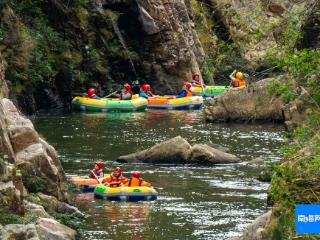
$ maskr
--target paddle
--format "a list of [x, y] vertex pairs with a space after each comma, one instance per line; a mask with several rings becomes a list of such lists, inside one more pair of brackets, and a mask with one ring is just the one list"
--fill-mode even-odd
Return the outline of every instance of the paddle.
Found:
[[99, 184], [103, 184], [102, 183], [98, 177], [94, 172], [92, 169], [91, 172], [95, 178], [98, 182]]
[[115, 94], [120, 90], [117, 90], [104, 97], [105, 98], [107, 98], [113, 95], [114, 94]]

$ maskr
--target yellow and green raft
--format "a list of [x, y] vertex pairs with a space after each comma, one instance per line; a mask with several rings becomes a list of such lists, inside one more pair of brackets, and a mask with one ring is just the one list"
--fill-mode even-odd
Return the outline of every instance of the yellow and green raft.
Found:
[[212, 97], [218, 96], [219, 95], [225, 92], [228, 88], [229, 87], [223, 86], [207, 86], [204, 88], [203, 88], [200, 86], [193, 86], [193, 91], [192, 91], [194, 96]]
[[94, 195], [99, 198], [102, 198], [109, 201], [135, 201], [133, 202], [140, 201], [152, 201], [157, 199], [158, 192], [153, 188], [151, 187], [121, 187], [111, 188], [107, 186], [103, 185], [97, 185], [94, 190]]
[[74, 109], [93, 112], [99, 112], [118, 111], [122, 111], [126, 112], [131, 111], [144, 111], [147, 107], [147, 100], [144, 98], [137, 97], [132, 99], [133, 100], [121, 100], [117, 98], [107, 98], [95, 99], [84, 97], [78, 97], [80, 96], [76, 97], [72, 100], [72, 105]]

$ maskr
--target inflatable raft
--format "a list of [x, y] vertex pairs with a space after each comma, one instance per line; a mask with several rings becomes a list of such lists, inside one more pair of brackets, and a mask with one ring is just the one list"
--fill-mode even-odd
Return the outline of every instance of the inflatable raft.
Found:
[[[94, 188], [99, 184], [100, 184], [97, 180], [93, 178], [89, 178], [86, 176], [73, 176], [69, 178], [69, 181], [76, 185], [81, 186], [83, 192], [94, 191]], [[105, 178], [110, 176], [109, 174], [105, 174], [103, 178], [99, 179], [102, 181]]]
[[84, 97], [75, 97], [72, 101], [72, 105], [74, 109], [95, 112], [120, 111], [144, 111], [147, 107], [147, 101], [145, 98], [135, 97], [131, 100], [121, 100], [117, 98], [107, 98], [95, 99]]
[[207, 86], [202, 90], [203, 89], [199, 86], [193, 86], [193, 95], [197, 96], [210, 97], [214, 97], [219, 95], [225, 92], [228, 88], [229, 87], [221, 86]]
[[194, 109], [198, 109], [202, 107], [203, 103], [203, 98], [200, 96], [196, 96], [180, 98], [174, 98], [171, 96], [159, 96], [157, 97], [149, 97], [148, 100], [148, 108], [159, 109], [172, 109], [181, 110]]
[[102, 198], [109, 201], [152, 201], [157, 199], [158, 192], [153, 188], [151, 187], [123, 187], [111, 188], [104, 185], [97, 185], [94, 190], [94, 195], [99, 198]]

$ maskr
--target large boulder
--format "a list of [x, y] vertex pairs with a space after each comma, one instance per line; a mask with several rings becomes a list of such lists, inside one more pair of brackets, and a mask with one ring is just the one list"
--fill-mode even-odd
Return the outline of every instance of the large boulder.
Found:
[[0, 235], [2, 240], [12, 240], [16, 239], [27, 240], [36, 240], [40, 239], [37, 232], [36, 228], [34, 224], [22, 225], [24, 224], [10, 224], [3, 227], [1, 232]]
[[221, 95], [213, 99], [205, 108], [205, 114], [206, 120], [214, 122], [225, 121], [242, 121], [246, 122], [255, 121], [268, 121], [283, 122], [284, 118], [282, 108], [284, 106], [284, 102], [278, 97], [274, 97], [268, 89], [268, 85], [272, 84], [275, 79], [265, 79], [251, 85], [247, 88], [239, 89], [232, 89]]
[[40, 201], [41, 201], [41, 205], [43, 205], [47, 211], [51, 212], [64, 213], [75, 214], [76, 216], [81, 218], [84, 217], [84, 214], [78, 210], [79, 209], [75, 207], [68, 204], [64, 202], [59, 201], [56, 197], [43, 194], [44, 193], [38, 193], [37, 196], [38, 196]]
[[42, 139], [39, 136], [30, 120], [23, 116], [9, 99], [1, 99], [0, 104], [0, 113], [4, 113], [0, 117], [0, 124], [3, 131], [1, 138], [1, 145], [5, 153], [9, 153], [12, 161], [22, 170], [23, 180], [25, 185], [30, 192], [34, 192], [41, 191], [55, 196], [60, 200], [66, 200], [67, 198], [64, 184], [65, 174], [56, 152], [52, 146]]
[[171, 139], [157, 144], [149, 149], [129, 155], [121, 156], [118, 159], [119, 162], [129, 162], [140, 161], [146, 163], [186, 163], [188, 158], [189, 150], [191, 146], [186, 140], [179, 136]]
[[189, 152], [189, 154], [188, 163], [193, 164], [218, 164], [233, 163], [241, 161], [239, 160], [241, 159], [236, 156], [219, 150], [203, 144], [197, 144], [193, 146], [192, 146]]
[[157, 144], [151, 148], [135, 153], [119, 157], [116, 161], [123, 162], [132, 162], [155, 163], [162, 163], [185, 164], [216, 164], [240, 162], [239, 158], [233, 155], [211, 147], [207, 145], [201, 144], [197, 144], [192, 146], [184, 139], [180, 136], [176, 137], [168, 140]]
[[46, 218], [41, 218], [37, 221], [36, 226], [36, 228], [40, 239], [47, 240], [51, 239], [58, 240], [71, 240], [75, 239], [76, 235], [76, 232], [72, 229], [66, 226], [61, 224], [55, 220], [54, 219]]

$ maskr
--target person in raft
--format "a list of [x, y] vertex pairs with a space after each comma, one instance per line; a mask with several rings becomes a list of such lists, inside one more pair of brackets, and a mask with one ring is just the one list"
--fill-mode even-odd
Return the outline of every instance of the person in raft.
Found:
[[141, 177], [141, 173], [138, 171], [134, 171], [133, 173], [132, 171], [131, 177], [128, 182], [124, 184], [124, 186], [131, 187], [138, 187], [142, 186], [146, 187], [150, 187], [152, 186], [151, 183], [144, 181]]
[[96, 90], [92, 88], [90, 88], [87, 90], [87, 94], [86, 97], [94, 99], [99, 99], [101, 98], [96, 95]]
[[192, 95], [191, 87], [192, 87], [191, 83], [190, 82], [186, 82], [184, 85], [183, 89], [182, 90], [176, 97], [176, 98], [191, 97]]
[[127, 183], [128, 181], [128, 179], [122, 175], [123, 172], [121, 168], [120, 167], [116, 167], [110, 175], [110, 176], [104, 179], [103, 179], [102, 183], [109, 186], [110, 187], [118, 187]]
[[230, 78], [232, 82], [232, 86], [235, 88], [241, 87], [245, 87], [246, 85], [246, 81], [244, 79], [244, 74], [242, 72], [234, 70], [230, 75], [229, 78]]
[[141, 88], [139, 95], [139, 96], [145, 98], [152, 97], [155, 95], [151, 92], [151, 88], [149, 84], [144, 84]]
[[96, 178], [96, 177], [100, 178], [104, 177], [103, 168], [103, 163], [99, 161], [97, 163], [96, 161], [94, 167], [91, 171], [91, 174], [90, 172], [89, 178]]
[[192, 73], [192, 86], [196, 86], [201, 87], [201, 82], [200, 77], [198, 73]]
[[133, 92], [132, 94], [131, 87], [130, 85], [126, 83], [125, 85], [124, 83], [124, 89], [121, 91], [120, 96], [120, 100], [131, 100], [132, 98]]

